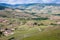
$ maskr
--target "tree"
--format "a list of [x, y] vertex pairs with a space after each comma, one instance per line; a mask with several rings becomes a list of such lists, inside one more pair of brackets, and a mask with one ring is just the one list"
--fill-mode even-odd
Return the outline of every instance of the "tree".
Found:
[[3, 32], [0, 31], [0, 37], [4, 35]]

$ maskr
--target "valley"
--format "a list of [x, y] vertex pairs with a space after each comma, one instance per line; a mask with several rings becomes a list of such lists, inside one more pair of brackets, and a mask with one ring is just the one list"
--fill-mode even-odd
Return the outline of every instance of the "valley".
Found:
[[14, 5], [10, 5], [4, 4], [4, 6], [2, 2], [0, 5], [0, 40], [60, 40], [60, 5], [58, 4], [45, 4], [41, 5], [43, 4], [37, 4], [39, 3], [35, 4], [22, 4]]

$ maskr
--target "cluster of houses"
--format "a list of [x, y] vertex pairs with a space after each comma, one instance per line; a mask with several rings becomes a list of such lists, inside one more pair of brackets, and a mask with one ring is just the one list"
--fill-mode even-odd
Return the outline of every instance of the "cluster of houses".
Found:
[[7, 25], [9, 24], [9, 20], [8, 19], [0, 18], [0, 23], [1, 23], [6, 26]]
[[9, 21], [3, 18], [0, 18], [0, 23], [4, 22], [2, 23], [7, 22]]
[[[13, 24], [9, 25], [10, 23], [10, 21], [8, 19], [0, 18], [0, 25], [3, 24], [1, 25], [5, 25], [0, 27], [0, 32], [4, 33], [3, 34], [3, 35], [8, 36], [14, 34], [15, 26], [17, 25]], [[5, 26], [6, 26], [6, 27], [5, 28]], [[10, 28], [7, 28], [8, 27]]]
[[0, 32], [2, 32], [4, 36], [8, 36], [14, 34], [14, 30], [16, 29], [13, 28], [0, 28]]

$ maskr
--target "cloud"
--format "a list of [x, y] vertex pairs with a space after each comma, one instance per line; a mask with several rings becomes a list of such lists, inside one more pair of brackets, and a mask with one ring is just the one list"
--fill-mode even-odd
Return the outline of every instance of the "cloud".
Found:
[[42, 0], [44, 4], [45, 3], [50, 3], [55, 0]]
[[13, 4], [21, 4], [32, 3], [60, 3], [60, 0], [0, 0], [0, 3], [4, 3]]
[[31, 3], [37, 3], [41, 1], [39, 0], [0, 0], [0, 2], [11, 4], [20, 4]]

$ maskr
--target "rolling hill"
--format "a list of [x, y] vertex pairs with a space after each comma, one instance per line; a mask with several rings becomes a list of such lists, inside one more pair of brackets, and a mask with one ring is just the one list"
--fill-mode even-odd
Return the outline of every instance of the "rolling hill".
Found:
[[[60, 4], [41, 4], [37, 3], [33, 4], [35, 3], [31, 4], [18, 4], [14, 5], [2, 3], [0, 3], [0, 9], [4, 9], [2, 10], [0, 10], [0, 15], [2, 15], [2, 14], [6, 16], [6, 17], [10, 17], [14, 18], [12, 17], [19, 18], [32, 18], [45, 17], [43, 16], [42, 15], [48, 16], [48, 18], [50, 14], [60, 14], [59, 10], [60, 12]], [[8, 16], [9, 15], [11, 16]]]

